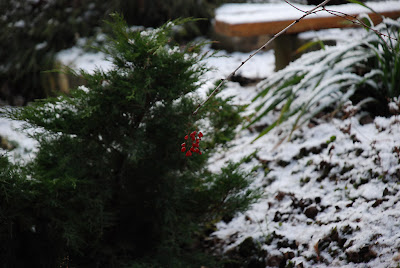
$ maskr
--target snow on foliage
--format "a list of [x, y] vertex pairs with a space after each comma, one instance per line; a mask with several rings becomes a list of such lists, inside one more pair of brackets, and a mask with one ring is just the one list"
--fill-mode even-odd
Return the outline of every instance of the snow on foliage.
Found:
[[[361, 45], [379, 38], [373, 35], [363, 36], [361, 31], [359, 39], [305, 55], [282, 71], [273, 74], [257, 86], [258, 97], [248, 108], [247, 115], [255, 111], [259, 118], [256, 127], [242, 130], [227, 150], [216, 155], [210, 160], [210, 168], [216, 172], [229, 159], [237, 159], [255, 152], [254, 160], [248, 163], [246, 168], [259, 170], [253, 186], [264, 188], [264, 197], [248, 211], [228, 220], [219, 222], [213, 236], [214, 246], [229, 257], [239, 259], [246, 255], [247, 260], [264, 267], [397, 267], [400, 259], [400, 202], [399, 182], [400, 174], [400, 116], [398, 110], [398, 97], [394, 97], [388, 104], [393, 115], [372, 117], [368, 113], [359, 111], [362, 103], [353, 103], [348, 99], [355, 90], [354, 84], [362, 82], [373, 88], [379, 88], [382, 70], [374, 69], [362, 75], [354, 71], [354, 66], [365, 66], [367, 59], [376, 55], [366, 46]], [[288, 118], [287, 122], [262, 136], [256, 131], [264, 124], [270, 125], [281, 116], [279, 109], [287, 109], [284, 103], [288, 96], [292, 96], [290, 107], [295, 115]], [[321, 117], [308, 121], [327, 105], [342, 103], [337, 109], [338, 116], [332, 119]], [[296, 121], [296, 113], [302, 113], [301, 107], [307, 107], [306, 119], [292, 135], [291, 140], [282, 142]], [[296, 80], [287, 87], [288, 78]], [[367, 98], [364, 103], [371, 100]]]
[[[327, 47], [317, 51], [304, 54], [297, 60], [284, 69], [266, 79], [258, 85], [259, 94], [253, 99], [253, 103], [249, 106], [249, 111], [255, 111], [246, 127], [258, 124], [265, 117], [272, 117], [272, 124], [267, 125], [260, 134], [258, 138], [277, 126], [289, 136], [299, 127], [307, 122], [316, 115], [328, 108], [338, 108], [351, 97], [360, 87], [369, 88], [388, 97], [393, 97], [396, 91], [393, 84], [393, 78], [398, 74], [390, 74], [392, 70], [384, 65], [393, 65], [389, 56], [390, 50], [386, 44], [390, 43], [374, 32], [366, 31], [357, 37], [335, 46]], [[379, 61], [386, 69], [381, 70], [378, 65], [374, 67], [370, 62]], [[388, 34], [387, 25], [377, 27], [384, 33]], [[398, 69], [393, 67], [394, 73]], [[381, 85], [382, 80], [387, 82]], [[385, 89], [386, 84], [389, 88]]]
[[[396, 267], [400, 258], [400, 185], [400, 130], [399, 99], [394, 97], [388, 106], [395, 115], [370, 119], [368, 123], [361, 123], [366, 114], [351, 112], [357, 110], [357, 105], [347, 101], [346, 93], [336, 90], [338, 86], [350, 86], [365, 78], [372, 88], [378, 86], [372, 78], [379, 74], [380, 70], [373, 70], [363, 77], [351, 72], [353, 64], [373, 55], [367, 49], [353, 50], [363, 40], [361, 36], [359, 40], [352, 39], [350, 43], [305, 55], [297, 62], [254, 87], [241, 87], [230, 81], [222, 94], [236, 97], [235, 103], [249, 103], [253, 97], [266, 87], [286, 80], [295, 74], [304, 79], [284, 91], [269, 91], [259, 97], [249, 108], [249, 113], [255, 110], [259, 115], [276, 100], [285, 99], [285, 93], [291, 91], [297, 94], [291, 105], [298, 108], [305, 103], [315, 111], [333, 102], [343, 101], [342, 112], [351, 115], [344, 119], [321, 120], [302, 125], [293, 135], [291, 140], [275, 146], [281, 141], [285, 128], [276, 128], [253, 142], [259, 134], [252, 130], [242, 130], [226, 149], [213, 156], [209, 165], [210, 170], [218, 173], [228, 160], [236, 161], [254, 152], [256, 156], [244, 166], [247, 170], [258, 169], [253, 187], [260, 187], [264, 190], [263, 198], [249, 210], [229, 220], [218, 222], [216, 231], [212, 235], [215, 249], [234, 256], [249, 241], [254, 241], [252, 254], [263, 261], [264, 265], [275, 266], [290, 264], [308, 267]], [[218, 71], [205, 74], [208, 80], [206, 87], [229, 72], [248, 56], [242, 53], [233, 53], [231, 58], [221, 57], [208, 59], [208, 64], [217, 67]], [[241, 71], [248, 77], [262, 77], [273, 72], [274, 62], [271, 51], [258, 54]], [[20, 154], [25, 147], [32, 151], [36, 143], [11, 129], [17, 122], [6, 119], [0, 119], [0, 135], [17, 141], [21, 146]], [[58, 54], [64, 63], [74, 58], [78, 67], [91, 71], [95, 65], [110, 68], [102, 59], [104, 54], [94, 54], [91, 61], [84, 62], [87, 57], [78, 57], [78, 53], [70, 53]], [[277, 114], [260, 117], [258, 124], [273, 124]], [[77, 107], [69, 107], [66, 102], [63, 111], [77, 112]], [[81, 86], [82, 94], [90, 94], [90, 90]], [[59, 107], [48, 105], [42, 109], [59, 109]], [[344, 59], [338, 63], [334, 61], [340, 56]], [[291, 130], [290, 123], [285, 130]], [[320, 93], [314, 98], [317, 89]], [[323, 76], [321, 81], [316, 77]], [[392, 24], [400, 24], [391, 20]]]

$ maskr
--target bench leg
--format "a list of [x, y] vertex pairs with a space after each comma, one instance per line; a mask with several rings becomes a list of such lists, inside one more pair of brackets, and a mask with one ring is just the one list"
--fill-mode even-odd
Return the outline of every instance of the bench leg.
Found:
[[275, 71], [281, 70], [282, 69], [286, 67], [294, 58], [294, 53], [296, 50], [298, 46], [299, 41], [297, 37], [297, 34], [285, 34], [278, 37], [274, 40], [275, 65]]

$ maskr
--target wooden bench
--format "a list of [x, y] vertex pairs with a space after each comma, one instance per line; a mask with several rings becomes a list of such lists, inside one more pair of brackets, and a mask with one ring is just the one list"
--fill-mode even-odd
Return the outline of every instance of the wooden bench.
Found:
[[[260, 37], [264, 35], [263, 41], [282, 30], [291, 23], [301, 17], [304, 13], [298, 9], [305, 11], [312, 9], [314, 6], [300, 5], [295, 5], [297, 9], [284, 2], [275, 4], [274, 3], [264, 4], [226, 4], [217, 9], [214, 22], [214, 31], [220, 40], [223, 42], [230, 38], [239, 38], [244, 39], [248, 38], [256, 40]], [[356, 27], [357, 25], [343, 18], [332, 15], [325, 11], [321, 11], [317, 13], [307, 16], [287, 31], [286, 35], [276, 39], [275, 47], [277, 69], [284, 67], [290, 60], [282, 63], [282, 59], [279, 59], [279, 53], [288, 56], [288, 51], [293, 51], [293, 45], [296, 40], [296, 34], [307, 31], [334, 28]], [[364, 3], [369, 7], [378, 13], [373, 12], [369, 9], [357, 4], [334, 5], [325, 7], [329, 10], [341, 12], [338, 14], [345, 14], [350, 15], [347, 19], [353, 19], [361, 14], [368, 14], [375, 25], [382, 22], [382, 16], [395, 19], [400, 17], [400, 1], [387, 1], [383, 2], [370, 2]]]

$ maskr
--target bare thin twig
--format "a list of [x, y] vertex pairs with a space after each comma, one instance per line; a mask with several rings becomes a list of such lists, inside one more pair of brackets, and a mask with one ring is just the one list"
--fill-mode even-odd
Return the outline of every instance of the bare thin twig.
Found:
[[[291, 6], [297, 10], [304, 13], [307, 13], [307, 11], [305, 11], [297, 7], [293, 4], [288, 1], [289, 0], [284, 0], [287, 4]], [[318, 12], [322, 11], [322, 8], [321, 10], [317, 10], [309, 14], [316, 14]]]
[[290, 1], [284, 0], [287, 4], [291, 6], [297, 10], [302, 12], [304, 13], [308, 12], [303, 10], [302, 10], [289, 2]]
[[197, 114], [200, 108], [207, 102], [217, 93], [218, 93], [223, 84], [233, 76], [234, 76], [237, 71], [247, 62], [254, 56], [267, 46], [274, 40], [278, 37], [283, 34], [288, 30], [307, 16], [313, 13], [319, 8], [324, 6], [329, 2], [332, 0], [325, 0], [310, 10], [308, 11], [298, 19], [294, 21], [289, 25], [285, 28], [276, 34], [267, 42], [253, 53], [244, 61], [232, 72], [225, 78], [221, 79], [220, 83], [218, 85], [212, 92], [203, 102], [198, 105], [196, 109], [192, 114], [193, 116]]

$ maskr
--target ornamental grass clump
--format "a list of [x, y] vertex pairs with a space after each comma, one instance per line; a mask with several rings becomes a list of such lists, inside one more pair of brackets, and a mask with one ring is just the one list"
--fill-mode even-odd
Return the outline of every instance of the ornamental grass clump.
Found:
[[400, 41], [400, 20], [395, 20], [388, 18], [384, 18], [383, 23], [378, 25], [376, 30], [385, 34], [384, 36], [374, 32], [376, 36], [376, 41], [366, 44], [374, 51], [375, 55], [374, 60], [375, 58], [374, 66], [381, 70], [381, 79], [382, 95], [388, 98], [392, 99], [400, 96]]
[[[2, 203], [1, 221], [18, 228], [1, 229], [2, 243], [11, 247], [0, 255], [4, 267], [58, 267], [62, 264], [69, 267], [184, 267], [215, 266], [215, 259], [202, 250], [201, 243], [211, 225], [225, 217], [232, 217], [234, 213], [244, 210], [258, 195], [247, 189], [250, 182], [250, 173], [240, 172], [240, 163], [222, 169], [221, 174], [211, 174], [206, 168], [207, 158], [213, 150], [214, 139], [228, 136], [237, 124], [212, 106], [206, 106], [195, 116], [191, 115], [200, 101], [195, 92], [201, 84], [199, 78], [207, 69], [202, 62], [204, 56], [200, 52], [202, 44], [179, 46], [173, 42], [171, 35], [174, 25], [182, 21], [168, 23], [160, 28], [140, 32], [131, 30], [120, 15], [114, 15], [108, 25], [113, 30], [102, 49], [114, 67], [108, 71], [98, 69], [91, 73], [81, 71], [77, 74], [85, 78], [86, 84], [70, 91], [70, 94], [36, 101], [29, 106], [4, 111], [8, 117], [24, 121], [29, 128], [36, 129], [34, 136], [39, 145], [35, 158], [23, 168], [20, 174], [31, 182], [23, 189], [18, 188], [19, 184], [9, 185], [15, 193], [23, 190], [30, 201], [22, 204]], [[202, 132], [192, 132], [185, 142], [186, 151], [199, 154], [188, 158], [178, 150], [182, 135], [189, 129], [200, 129], [200, 119], [206, 121], [210, 129], [219, 129], [218, 136], [212, 135], [207, 128], [207, 138], [201, 141], [203, 155], [199, 149]], [[212, 101], [218, 107], [229, 107], [230, 115], [237, 119], [238, 109], [218, 97]], [[35, 250], [39, 245], [46, 245], [40, 250]]]
[[364, 104], [373, 102], [377, 112], [385, 113], [389, 99], [400, 95], [399, 78], [400, 73], [399, 46], [399, 21], [385, 19], [383, 24], [377, 26], [378, 32], [367, 30], [364, 34], [332, 47], [325, 46], [323, 49], [305, 54], [287, 67], [261, 82], [258, 86], [260, 92], [253, 100], [248, 109], [253, 112], [250, 116], [245, 128], [260, 124], [266, 125], [256, 139], [261, 137], [279, 125], [285, 136], [290, 138], [293, 132], [321, 112], [336, 110], [349, 99]]

